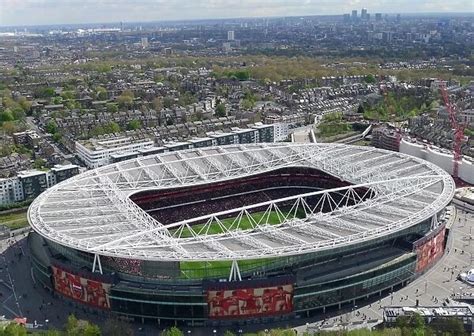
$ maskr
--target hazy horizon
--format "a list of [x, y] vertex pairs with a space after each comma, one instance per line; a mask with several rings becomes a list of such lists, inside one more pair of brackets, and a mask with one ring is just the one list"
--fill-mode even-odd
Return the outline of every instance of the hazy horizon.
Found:
[[474, 10], [474, 2], [470, 0], [441, 1], [397, 0], [382, 0], [375, 4], [365, 0], [342, 0], [338, 1], [322, 0], [242, 0], [238, 2], [229, 0], [198, 0], [190, 1], [168, 0], [139, 0], [135, 1], [121, 0], [0, 0], [0, 26], [25, 26], [46, 25], [91, 24], [122, 22], [148, 22], [222, 19], [299, 16], [328, 15], [341, 15], [354, 9], [358, 10], [359, 16], [361, 8], [366, 8], [371, 13], [379, 12], [390, 14], [402, 13], [407, 14], [471, 14]]

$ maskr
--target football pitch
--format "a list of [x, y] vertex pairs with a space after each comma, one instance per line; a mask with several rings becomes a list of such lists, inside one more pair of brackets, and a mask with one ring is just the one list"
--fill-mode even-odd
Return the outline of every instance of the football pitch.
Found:
[[[194, 232], [199, 235], [205, 235], [218, 234], [224, 232], [224, 227], [228, 230], [243, 230], [252, 229], [258, 223], [266, 223], [270, 225], [276, 225], [283, 222], [287, 212], [283, 212], [279, 214], [275, 211], [258, 212], [242, 216], [237, 229], [237, 217], [223, 219], [218, 222], [207, 223], [205, 224], [193, 225]], [[180, 269], [183, 278], [192, 279], [221, 276], [228, 277], [231, 267], [232, 261], [226, 260], [221, 261], [206, 261], [190, 262], [184, 261], [180, 262]], [[252, 270], [265, 264], [271, 263], [271, 257], [266, 259], [244, 260], [237, 261], [241, 272]], [[181, 238], [192, 237], [193, 235], [189, 229], [186, 228], [181, 231]], [[304, 214], [297, 213], [297, 217], [304, 218]]]

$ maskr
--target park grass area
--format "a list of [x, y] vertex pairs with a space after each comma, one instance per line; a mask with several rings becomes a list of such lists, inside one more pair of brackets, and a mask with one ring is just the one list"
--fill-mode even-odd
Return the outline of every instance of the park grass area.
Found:
[[26, 227], [30, 224], [28, 224], [27, 215], [27, 210], [22, 211], [10, 213], [0, 213], [0, 225], [4, 225], [10, 229], [11, 230], [13, 230]]
[[343, 119], [343, 113], [330, 113], [325, 115], [324, 115], [322, 120], [318, 125], [316, 131], [317, 135], [323, 138], [329, 138], [334, 136], [343, 135], [350, 133], [354, 131], [351, 125]]

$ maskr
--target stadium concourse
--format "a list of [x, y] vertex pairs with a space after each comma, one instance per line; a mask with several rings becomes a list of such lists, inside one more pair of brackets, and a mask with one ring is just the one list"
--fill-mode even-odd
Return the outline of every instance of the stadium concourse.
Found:
[[133, 159], [86, 172], [57, 185], [40, 195], [29, 208], [28, 219], [35, 232], [28, 237], [34, 276], [44, 287], [76, 304], [144, 323], [164, 325], [203, 325], [212, 326], [251, 323], [263, 324], [298, 317], [309, 317], [332, 309], [336, 310], [405, 285], [432, 266], [443, 254], [448, 232], [445, 221], [445, 209], [454, 195], [454, 183], [451, 177], [435, 165], [407, 155], [373, 148], [332, 144], [291, 144], [285, 143], [215, 147], [172, 152]]

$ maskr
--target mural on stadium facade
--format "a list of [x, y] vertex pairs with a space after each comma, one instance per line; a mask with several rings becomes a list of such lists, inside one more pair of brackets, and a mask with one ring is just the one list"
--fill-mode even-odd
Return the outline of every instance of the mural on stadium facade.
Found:
[[422, 272], [425, 270], [434, 262], [440, 257], [441, 257], [444, 252], [445, 228], [443, 227], [442, 229], [427, 237], [424, 237], [416, 242], [414, 243], [417, 256], [416, 272]]
[[207, 299], [209, 310], [209, 317], [214, 318], [236, 317], [266, 315], [272, 315], [288, 313], [293, 310], [293, 284], [286, 285], [260, 288], [250, 288], [227, 290], [209, 290], [207, 293]]
[[108, 295], [111, 287], [111, 284], [101, 282], [85, 278], [68, 272], [52, 265], [54, 284], [55, 290], [64, 295], [71, 298], [96, 307], [104, 309], [110, 309], [110, 304]]

